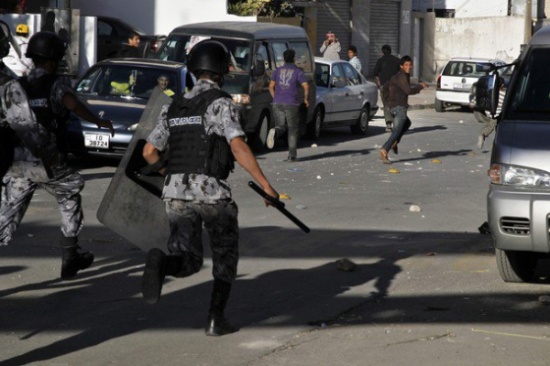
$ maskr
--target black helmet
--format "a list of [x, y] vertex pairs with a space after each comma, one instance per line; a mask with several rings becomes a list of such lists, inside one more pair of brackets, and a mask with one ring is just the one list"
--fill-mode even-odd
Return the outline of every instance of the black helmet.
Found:
[[25, 56], [31, 58], [36, 56], [55, 61], [61, 60], [65, 54], [66, 45], [62, 38], [55, 33], [46, 31], [41, 31], [36, 33], [30, 38]]
[[10, 29], [7, 24], [3, 21], [0, 21], [0, 59], [8, 55], [9, 54], [10, 44], [10, 40], [11, 34]]
[[225, 74], [229, 73], [230, 55], [224, 44], [220, 42], [212, 40], [205, 40], [196, 44], [191, 50], [187, 59], [187, 69], [193, 73], [200, 70], [210, 71], [219, 74]]

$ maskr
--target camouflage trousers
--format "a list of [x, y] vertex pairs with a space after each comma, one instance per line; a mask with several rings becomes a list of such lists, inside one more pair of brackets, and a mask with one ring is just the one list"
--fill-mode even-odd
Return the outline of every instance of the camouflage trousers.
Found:
[[203, 224], [209, 234], [213, 265], [212, 275], [216, 279], [230, 283], [236, 278], [239, 253], [238, 248], [238, 208], [234, 200], [221, 200], [214, 204], [208, 204], [174, 199], [166, 202], [166, 210], [171, 231], [167, 250], [172, 254], [181, 254], [187, 262], [193, 263], [186, 263], [197, 271], [201, 268], [203, 261], [202, 228]]
[[61, 231], [65, 237], [75, 237], [81, 232], [83, 221], [83, 216], [80, 193], [84, 186], [84, 180], [78, 172], [67, 169], [67, 174], [59, 178], [54, 180], [35, 182], [31, 178], [8, 172], [3, 179], [2, 196], [0, 210], [0, 245], [8, 245], [11, 240], [13, 235], [21, 221], [31, 201], [33, 194], [37, 188], [42, 188], [52, 195], [56, 197], [59, 207], [61, 215]]

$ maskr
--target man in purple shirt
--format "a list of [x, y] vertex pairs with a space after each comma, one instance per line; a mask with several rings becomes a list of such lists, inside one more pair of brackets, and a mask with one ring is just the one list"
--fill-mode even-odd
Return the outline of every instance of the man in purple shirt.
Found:
[[270, 130], [267, 137], [267, 147], [271, 149], [274, 147], [276, 138], [288, 131], [288, 138], [289, 154], [286, 161], [292, 162], [297, 160], [297, 145], [299, 134], [299, 109], [300, 103], [298, 99], [298, 85], [302, 85], [304, 89], [304, 103], [307, 109], [309, 105], [308, 99], [309, 87], [304, 72], [300, 68], [295, 65], [295, 52], [292, 48], [283, 52], [285, 64], [274, 71], [269, 84], [269, 89], [270, 93], [273, 98], [272, 108], [275, 121], [275, 127]]

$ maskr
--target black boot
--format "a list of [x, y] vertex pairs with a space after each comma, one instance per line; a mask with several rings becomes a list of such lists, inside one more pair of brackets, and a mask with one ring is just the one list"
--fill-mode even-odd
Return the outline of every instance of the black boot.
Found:
[[153, 248], [148, 253], [145, 267], [142, 279], [142, 294], [145, 301], [150, 304], [154, 304], [159, 300], [161, 293], [163, 283], [166, 273], [166, 256], [163, 251], [157, 248]]
[[94, 261], [94, 255], [89, 252], [84, 252], [80, 253], [77, 251], [81, 248], [77, 244], [77, 237], [63, 237], [61, 239], [62, 253], [62, 257], [61, 278], [64, 280], [74, 278], [79, 270], [87, 269]]
[[228, 301], [231, 288], [231, 284], [220, 280], [215, 279], [207, 325], [205, 331], [206, 335], [211, 336], [220, 336], [232, 333], [238, 330], [224, 317], [224, 310]]

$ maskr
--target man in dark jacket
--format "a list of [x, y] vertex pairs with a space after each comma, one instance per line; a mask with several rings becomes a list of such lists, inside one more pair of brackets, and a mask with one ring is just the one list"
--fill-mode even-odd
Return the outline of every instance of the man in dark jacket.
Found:
[[116, 58], [139, 58], [143, 57], [143, 53], [139, 46], [140, 44], [140, 35], [134, 32], [129, 34], [127, 43], [122, 45], [121, 49], [116, 53]]
[[387, 97], [383, 87], [388, 80], [400, 70], [399, 63], [400, 62], [399, 58], [391, 54], [392, 50], [390, 45], [385, 44], [382, 47], [383, 56], [378, 59], [375, 65], [374, 73], [378, 87], [379, 87], [384, 108], [383, 108], [386, 125], [386, 131], [389, 132], [392, 130], [393, 116], [390, 112], [387, 104]]
[[411, 122], [407, 115], [408, 103], [408, 95], [418, 94], [423, 89], [428, 87], [426, 83], [422, 82], [420, 84], [410, 85], [410, 74], [413, 64], [410, 56], [403, 56], [400, 61], [400, 71], [390, 78], [385, 88], [388, 95], [387, 101], [388, 107], [394, 118], [394, 126], [391, 134], [389, 138], [380, 150], [380, 157], [385, 164], [392, 164], [388, 157], [388, 152], [391, 148], [396, 155], [398, 152], [398, 145], [403, 135], [411, 126]]

